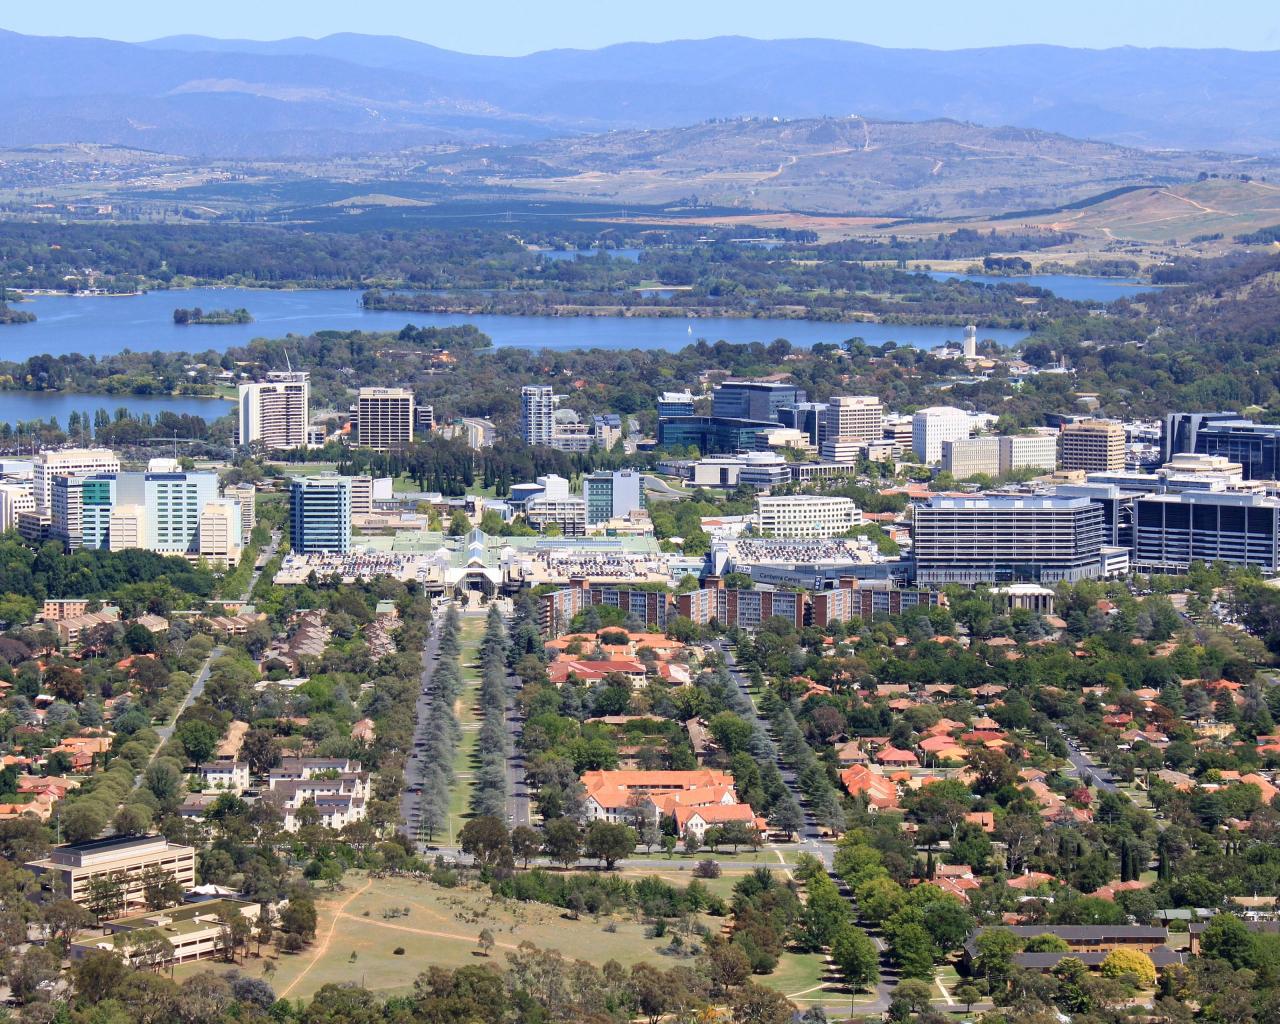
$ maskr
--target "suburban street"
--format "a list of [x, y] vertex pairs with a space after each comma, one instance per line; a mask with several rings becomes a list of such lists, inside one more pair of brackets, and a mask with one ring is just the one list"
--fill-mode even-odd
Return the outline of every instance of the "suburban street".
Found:
[[1117, 792], [1117, 788], [1110, 780], [1109, 772], [1078, 746], [1075, 740], [1059, 727], [1067, 748], [1067, 756], [1074, 772], [1085, 783], [1092, 783], [1105, 792]]
[[417, 744], [425, 734], [430, 697], [434, 685], [433, 676], [438, 656], [438, 634], [441, 615], [437, 613], [433, 619], [433, 627], [421, 653], [422, 672], [415, 710], [414, 746], [409, 753], [404, 770], [405, 788], [401, 794], [400, 814], [406, 836], [411, 840], [417, 840], [422, 792], [423, 773]]

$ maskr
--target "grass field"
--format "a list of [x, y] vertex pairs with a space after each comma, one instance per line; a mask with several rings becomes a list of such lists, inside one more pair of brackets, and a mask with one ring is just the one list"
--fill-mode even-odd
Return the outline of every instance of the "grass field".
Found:
[[479, 646], [483, 636], [485, 619], [481, 616], [465, 616], [461, 619], [460, 642], [461, 649], [460, 660], [464, 688], [453, 709], [463, 733], [455, 755], [454, 768], [455, 782], [451, 791], [448, 831], [448, 845], [455, 845], [457, 834], [469, 819], [472, 782], [477, 765], [477, 741], [481, 721], [478, 711], [480, 672], [478, 661]]
[[[274, 953], [236, 965], [205, 961], [181, 965], [174, 970], [178, 979], [208, 971], [225, 972], [235, 969], [254, 976], [264, 976], [263, 965], [269, 960], [277, 966], [269, 981], [280, 998], [307, 998], [325, 983], [357, 983], [383, 996], [410, 991], [414, 978], [430, 964], [454, 967], [485, 961], [478, 954], [477, 939], [481, 929], [490, 928], [496, 941], [490, 960], [502, 967], [505, 955], [525, 941], [600, 965], [612, 958], [625, 966], [644, 961], [668, 967], [687, 961], [663, 953], [670, 937], [646, 938], [645, 925], [629, 916], [616, 916], [608, 921], [612, 930], [586, 916], [576, 922], [555, 907], [496, 900], [483, 888], [442, 889], [426, 881], [399, 878], [369, 879], [360, 873], [350, 873], [344, 890], [321, 898], [317, 903], [318, 925], [316, 941], [298, 955]], [[389, 920], [381, 916], [385, 910], [408, 907], [410, 914]], [[406, 950], [402, 956], [393, 952], [398, 946]]]

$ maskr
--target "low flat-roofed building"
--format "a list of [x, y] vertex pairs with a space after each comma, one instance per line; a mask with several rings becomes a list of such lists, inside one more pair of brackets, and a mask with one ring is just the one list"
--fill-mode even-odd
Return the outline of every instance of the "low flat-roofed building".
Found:
[[[225, 919], [229, 920], [238, 915], [252, 921], [257, 921], [261, 909], [258, 903], [223, 897], [103, 923], [107, 935], [81, 940], [71, 944], [69, 951], [71, 960], [79, 960], [98, 950], [119, 954], [135, 966], [154, 969], [211, 957], [224, 951], [226, 939]], [[167, 957], [158, 960], [150, 941], [145, 951], [133, 948], [132, 934], [155, 931], [164, 936], [171, 948]]]
[[185, 889], [195, 885], [195, 851], [193, 847], [170, 842], [162, 835], [116, 836], [54, 847], [46, 858], [26, 863], [26, 867], [36, 874], [42, 887], [56, 896], [83, 903], [89, 895], [90, 884], [95, 879], [110, 876], [118, 877], [124, 885], [123, 900], [126, 906], [140, 904], [143, 900], [142, 876], [148, 868], [159, 867], [172, 875], [175, 881]]

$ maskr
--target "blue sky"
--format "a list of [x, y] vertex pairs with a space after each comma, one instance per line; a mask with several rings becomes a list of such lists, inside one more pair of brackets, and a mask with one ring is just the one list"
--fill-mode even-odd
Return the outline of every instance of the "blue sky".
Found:
[[1018, 43], [1047, 43], [1093, 47], [1125, 45], [1280, 49], [1280, 5], [1274, 0], [1068, 0], [900, 0], [644, 0], [361, 0], [225, 0], [175, 3], [171, 0], [63, 0], [55, 4], [9, 2], [0, 5], [0, 27], [30, 34], [102, 36], [130, 41], [182, 33], [256, 39], [350, 31], [399, 35], [466, 52], [514, 55], [552, 47], [596, 47], [619, 41], [694, 38], [731, 33], [764, 38], [815, 36], [853, 40], [887, 46], [945, 49]]

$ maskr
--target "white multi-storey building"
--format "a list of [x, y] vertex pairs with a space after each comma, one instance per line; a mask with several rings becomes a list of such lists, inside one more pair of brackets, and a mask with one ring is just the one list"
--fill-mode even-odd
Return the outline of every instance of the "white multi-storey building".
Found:
[[1058, 438], [1053, 431], [1030, 433], [1000, 437], [1000, 474], [1005, 475], [1021, 469], [1036, 469], [1051, 473], [1056, 469]]
[[269, 372], [267, 381], [241, 384], [238, 391], [238, 436], [240, 445], [260, 444], [269, 450], [302, 447], [306, 445], [309, 420], [309, 373], [300, 371]]
[[990, 436], [943, 441], [941, 447], [942, 470], [949, 473], [957, 480], [963, 480], [979, 475], [995, 477], [1000, 473], [1000, 437]]
[[785, 538], [827, 538], [841, 536], [862, 523], [861, 512], [849, 498], [815, 495], [763, 496], [756, 497], [756, 512], [758, 528], [766, 536]]
[[912, 449], [919, 460], [927, 464], [939, 462], [942, 456], [942, 445], [944, 441], [962, 440], [970, 436], [972, 422], [968, 413], [958, 408], [935, 406], [917, 411], [912, 418]]
[[523, 386], [521, 393], [521, 419], [522, 437], [528, 445], [550, 445], [555, 431], [555, 397], [552, 387], [544, 385]]
[[882, 440], [884, 411], [880, 400], [873, 396], [833, 396], [822, 413], [821, 440], [820, 449], [823, 458], [835, 461], [856, 461], [856, 454], [852, 459], [848, 457], [851, 453], [858, 453], [869, 443]]
[[40, 512], [51, 512], [53, 479], [60, 475], [85, 476], [104, 473], [119, 473], [121, 466], [118, 456], [110, 449], [96, 448], [41, 452], [35, 456], [33, 467], [33, 491], [35, 499], [35, 509]]

